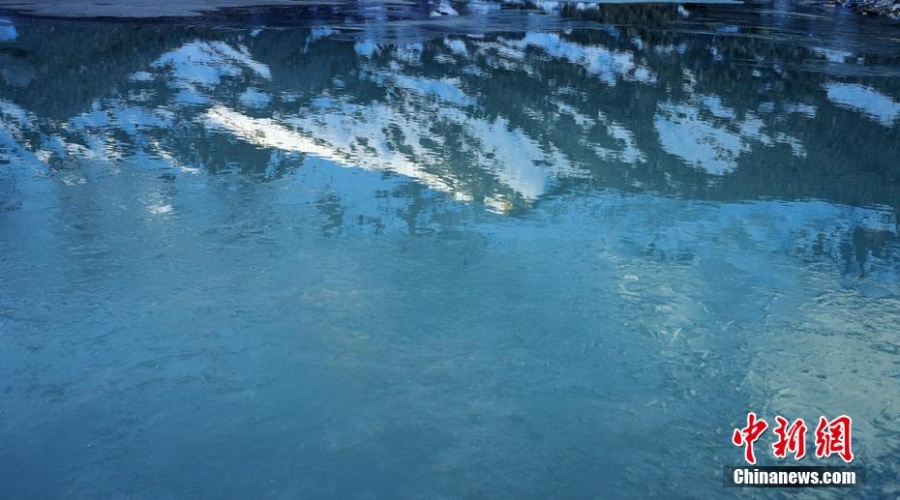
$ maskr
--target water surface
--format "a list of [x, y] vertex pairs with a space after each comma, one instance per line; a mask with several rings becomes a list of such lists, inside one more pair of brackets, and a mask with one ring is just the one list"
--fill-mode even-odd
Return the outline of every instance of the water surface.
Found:
[[[67, 22], [13, 17], [0, 21], [0, 392], [0, 496], [7, 498], [566, 498], [755, 496], [761, 491], [722, 490], [722, 465], [740, 465], [743, 454], [729, 439], [751, 410], [768, 419], [853, 416], [855, 464], [868, 467], [868, 485], [853, 493], [873, 498], [899, 494], [900, 252], [896, 215], [900, 202], [900, 27], [893, 21], [852, 17], [839, 10], [781, 5], [577, 7], [546, 3], [526, 8], [473, 3], [468, 6], [347, 5], [223, 15], [201, 21], [134, 23]], [[774, 463], [769, 435], [756, 446], [762, 464]], [[840, 491], [816, 490], [815, 496], [840, 497]], [[809, 456], [803, 464], [838, 463]]]

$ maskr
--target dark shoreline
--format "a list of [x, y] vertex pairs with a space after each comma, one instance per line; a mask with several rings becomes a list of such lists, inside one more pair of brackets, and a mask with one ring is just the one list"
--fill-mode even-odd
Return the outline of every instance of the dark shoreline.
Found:
[[[130, 0], [112, 3], [79, 0], [0, 0], [0, 15], [13, 15], [25, 17], [57, 19], [74, 19], [100, 21], [164, 21], [168, 22], [227, 21], [235, 22], [249, 18], [270, 17], [274, 14], [295, 11], [304, 11], [318, 7], [338, 6], [352, 10], [358, 4], [332, 0], [184, 0], [161, 4], [153, 0]], [[845, 8], [862, 15], [874, 15], [900, 19], [900, 0], [824, 0], [823, 4], [827, 3]], [[395, 8], [422, 6], [422, 2], [406, 0], [389, 0], [380, 3]], [[711, 5], [722, 4], [721, 0], [706, 2], [660, 2], [660, 4]], [[451, 4], [463, 6], [469, 2], [451, 0]], [[497, 2], [513, 7], [515, 3]], [[624, 5], [628, 2], [601, 5]], [[431, 0], [428, 4], [441, 2]]]
[[[114, 2], [101, 2], [85, 0], [0, 0], [0, 13], [14, 14], [27, 17], [96, 20], [140, 20], [197, 19], [209, 16], [231, 12], [239, 12], [250, 16], [255, 11], [265, 11], [280, 9], [302, 8], [316, 6], [338, 5], [343, 2], [330, 0], [182, 0], [168, 2], [160, 2], [153, 0], [129, 0]], [[388, 1], [384, 4], [406, 3], [410, 2]]]

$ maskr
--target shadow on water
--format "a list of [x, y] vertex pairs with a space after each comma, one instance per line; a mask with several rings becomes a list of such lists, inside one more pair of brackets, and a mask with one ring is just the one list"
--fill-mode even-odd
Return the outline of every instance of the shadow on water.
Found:
[[16, 406], [1, 406], [0, 467], [22, 476], [22, 482], [0, 484], [0, 496], [41, 496], [75, 488], [98, 496], [218, 494], [327, 497], [591, 496], [605, 487], [627, 496], [719, 495], [721, 467], [740, 460], [729, 435], [749, 411], [794, 418], [854, 412], [859, 459], [871, 472], [865, 496], [896, 495], [897, 399], [891, 384], [900, 369], [894, 328], [899, 319], [897, 213], [900, 206], [900, 79], [899, 26], [891, 21], [845, 17], [840, 11], [775, 3], [740, 5], [606, 5], [593, 8], [547, 2], [510, 5], [450, 4], [354, 4], [220, 13], [200, 20], [98, 23], [12, 17], [0, 22], [0, 285], [0, 328], [11, 332], [0, 360], [0, 389]]

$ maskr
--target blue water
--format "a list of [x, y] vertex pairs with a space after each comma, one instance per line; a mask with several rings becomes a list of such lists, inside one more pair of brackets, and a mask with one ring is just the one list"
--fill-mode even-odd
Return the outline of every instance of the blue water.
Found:
[[[61, 21], [8, 17], [0, 26], [0, 498], [695, 498], [787, 496], [791, 491], [724, 489], [721, 467], [744, 462], [730, 436], [752, 410], [773, 425], [776, 414], [808, 422], [806, 466], [844, 463], [813, 456], [813, 431], [819, 417], [852, 416], [854, 464], [867, 467], [867, 484], [849, 495], [882, 499], [900, 494], [900, 338], [900, 248], [896, 215], [900, 204], [900, 24], [815, 6], [609, 6], [593, 10], [542, 4], [528, 8], [454, 4], [457, 15], [432, 16], [433, 6], [298, 9], [169, 22]], [[761, 464], [793, 464], [771, 456], [772, 431], [755, 446]], [[844, 498], [849, 490], [821, 489], [802, 492], [813, 497]]]

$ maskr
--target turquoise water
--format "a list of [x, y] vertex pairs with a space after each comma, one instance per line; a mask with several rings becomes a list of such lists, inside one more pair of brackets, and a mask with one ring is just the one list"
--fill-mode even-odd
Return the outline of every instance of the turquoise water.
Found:
[[[474, 3], [467, 6], [348, 6], [240, 13], [174, 22], [101, 22], [3, 18], [0, 28], [0, 498], [686, 498], [788, 496], [787, 491], [723, 489], [721, 467], [744, 461], [730, 436], [752, 410], [774, 425], [774, 415], [805, 419], [810, 429], [806, 466], [843, 463], [811, 456], [818, 417], [852, 416], [854, 464], [867, 467], [869, 481], [852, 495], [876, 498], [900, 495], [900, 338], [900, 249], [896, 216], [900, 201], [900, 24], [822, 8], [761, 4], [737, 6], [609, 6], [599, 9], [543, 4], [529, 8]], [[773, 458], [771, 431], [755, 447], [761, 464], [794, 463]], [[843, 498], [847, 491], [820, 489], [806, 495]]]

